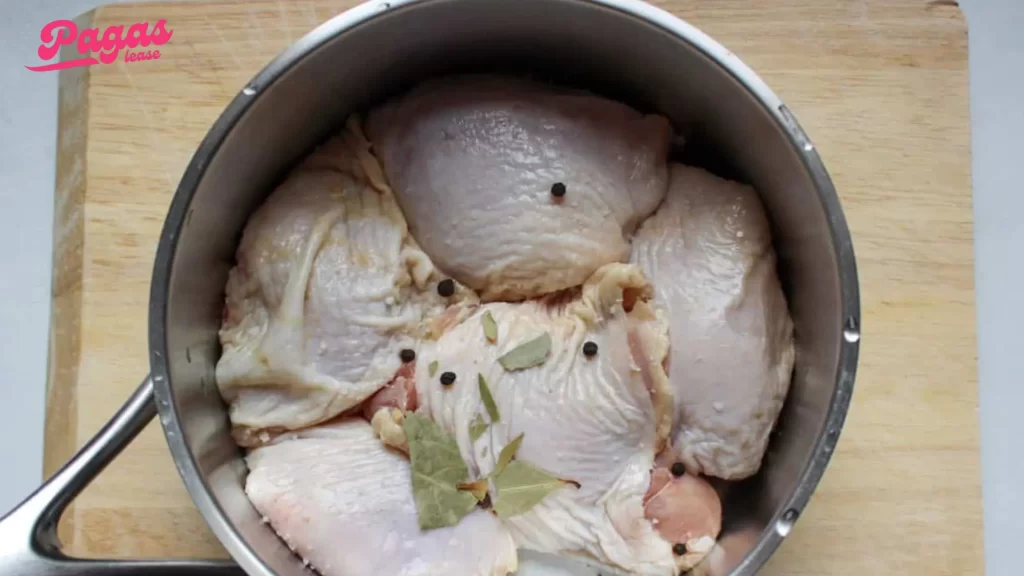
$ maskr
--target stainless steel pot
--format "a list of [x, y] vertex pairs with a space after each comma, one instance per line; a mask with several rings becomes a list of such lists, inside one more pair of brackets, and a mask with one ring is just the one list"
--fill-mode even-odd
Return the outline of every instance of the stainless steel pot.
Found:
[[[780, 269], [796, 326], [797, 360], [792, 388], [760, 475], [732, 488], [726, 498], [724, 532], [717, 549], [699, 570], [710, 574], [753, 575], [787, 535], [822, 475], [838, 439], [852, 391], [859, 341], [859, 295], [852, 243], [834, 188], [816, 151], [789, 111], [758, 77], [725, 48], [672, 15], [635, 0], [392, 0], [371, 2], [333, 18], [293, 45], [262, 71], [233, 100], [196, 151], [173, 200], [157, 251], [150, 298], [151, 374], [109, 424], [60, 471], [0, 523], [0, 575], [215, 574], [245, 572], [253, 576], [294, 575], [307, 573], [251, 506], [242, 489], [247, 468], [229, 434], [228, 420], [213, 377], [225, 283], [244, 221], [288, 168], [352, 114], [431, 75], [469, 71], [517, 71], [588, 88], [667, 115], [703, 149], [712, 150], [731, 172], [757, 186], [773, 225]], [[179, 472], [199, 511], [238, 564], [188, 561], [101, 561], [70, 559], [61, 554], [54, 528], [64, 507], [158, 413]]]

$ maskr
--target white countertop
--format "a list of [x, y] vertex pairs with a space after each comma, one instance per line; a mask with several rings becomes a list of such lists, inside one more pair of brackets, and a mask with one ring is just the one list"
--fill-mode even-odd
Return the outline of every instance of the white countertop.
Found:
[[[1019, 432], [1017, 407], [1024, 405], [1024, 378], [1013, 361], [1024, 351], [1024, 308], [1015, 297], [1024, 294], [1024, 187], [1024, 143], [1024, 35], [1024, 0], [963, 0], [969, 31], [976, 271], [986, 563], [989, 576], [1014, 576], [1020, 572], [1017, 559], [1018, 535], [1024, 534], [1024, 493], [1016, 486], [1024, 474], [1024, 435]], [[41, 482], [43, 423], [48, 344], [51, 237], [56, 138], [57, 74], [37, 74], [25, 70], [22, 63], [32, 61], [41, 26], [55, 19], [72, 18], [97, 4], [91, 0], [3, 0], [4, 16], [0, 20], [0, 87], [0, 247], [0, 331], [0, 454], [4, 459], [4, 474], [0, 475], [0, 514], [16, 504]]]

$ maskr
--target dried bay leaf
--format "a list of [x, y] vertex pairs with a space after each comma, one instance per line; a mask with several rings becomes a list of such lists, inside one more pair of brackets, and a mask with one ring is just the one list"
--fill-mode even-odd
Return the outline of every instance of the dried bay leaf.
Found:
[[469, 433], [471, 441], [475, 442], [478, 439], [487, 431], [489, 424], [485, 422], [480, 414], [477, 414], [473, 421], [471, 421], [469, 428]]
[[546, 333], [517, 347], [499, 358], [498, 361], [506, 371], [512, 371], [525, 369], [543, 364], [547, 357], [550, 351], [552, 343], [550, 335]]
[[438, 367], [438, 361], [434, 360], [434, 361], [430, 362], [428, 366], [428, 377], [434, 377], [437, 371]]
[[458, 489], [458, 485], [467, 482], [469, 474], [454, 438], [425, 416], [415, 413], [410, 413], [405, 416], [404, 426], [408, 442], [411, 466], [412, 486], [420, 529], [425, 530], [455, 525], [476, 506], [477, 500], [472, 494]]
[[498, 330], [497, 325], [490, 311], [486, 311], [482, 317], [482, 321], [485, 338], [492, 344], [497, 342], [498, 334]]
[[499, 457], [491, 476], [499, 476], [513, 459], [522, 443], [524, 437], [524, 433], [522, 433], [514, 439], [501, 450]]
[[456, 487], [460, 490], [465, 491], [473, 495], [478, 502], [482, 502], [488, 494], [489, 485], [487, 477], [470, 483], [461, 483]]
[[492, 424], [500, 422], [500, 414], [487, 383], [483, 375], [478, 373], [478, 379], [479, 391], [481, 398]]
[[493, 480], [497, 489], [497, 498], [493, 505], [493, 510], [499, 517], [506, 518], [527, 512], [553, 492], [565, 486], [573, 486], [578, 488], [579, 484], [573, 481], [560, 479], [521, 460], [514, 460], [507, 465]]
[[457, 486], [458, 489], [470, 492], [476, 497], [478, 501], [482, 502], [487, 495], [489, 487], [489, 479], [501, 474], [512, 461], [516, 454], [524, 438], [524, 434], [522, 433], [511, 442], [504, 447], [500, 453], [495, 467], [490, 474], [474, 482], [468, 483], [462, 483]]

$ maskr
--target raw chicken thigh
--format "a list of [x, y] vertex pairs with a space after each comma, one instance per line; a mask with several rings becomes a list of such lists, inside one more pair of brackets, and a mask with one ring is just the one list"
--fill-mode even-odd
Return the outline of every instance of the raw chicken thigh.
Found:
[[228, 282], [217, 377], [238, 444], [249, 449], [246, 494], [289, 547], [325, 576], [504, 576], [518, 570], [517, 549], [586, 561], [639, 576], [674, 576], [695, 566], [711, 551], [722, 528], [722, 502], [704, 475], [737, 480], [756, 473], [787, 392], [794, 360], [793, 327], [778, 277], [767, 220], [754, 190], [695, 168], [668, 164], [669, 122], [602, 98], [519, 79], [469, 75], [430, 82], [372, 111], [367, 124], [372, 147], [356, 119], [298, 166], [249, 220]]
[[[516, 457], [561, 478], [578, 482], [580, 488], [562, 487], [526, 513], [504, 519], [519, 547], [542, 552], [589, 556], [603, 563], [640, 574], [675, 574], [677, 569], [672, 542], [665, 540], [645, 514], [645, 496], [649, 489], [654, 458], [670, 429], [672, 401], [663, 364], [669, 350], [666, 326], [645, 303], [653, 290], [636, 266], [612, 263], [599, 269], [579, 291], [526, 302], [486, 304], [434, 342], [423, 345], [415, 376], [420, 410], [454, 435], [465, 460], [478, 477], [491, 473], [501, 449], [520, 433], [525, 435]], [[550, 336], [551, 346], [546, 360], [539, 366], [513, 371], [506, 370], [497, 358], [544, 333]], [[469, 427], [483, 410], [477, 374], [484, 376], [502, 418], [474, 442]], [[488, 312], [498, 328], [495, 345], [486, 340], [481, 323]], [[443, 386], [437, 374], [455, 373], [456, 382]], [[589, 356], [582, 351], [586, 342], [597, 344], [597, 353]], [[492, 498], [500, 502], [501, 492], [492, 492]], [[437, 362], [434, 376], [428, 367]]]
[[684, 544], [686, 550], [677, 560], [677, 566], [684, 570], [694, 567], [710, 552], [721, 529], [722, 512], [720, 499], [712, 486], [705, 480], [691, 473], [686, 473], [676, 476], [670, 467], [658, 467], [652, 472], [651, 481], [644, 502], [645, 517], [650, 518], [663, 538], [669, 541]]
[[405, 221], [371, 154], [354, 121], [343, 135], [328, 144], [292, 173], [250, 219], [237, 252], [237, 266], [230, 272], [221, 337], [223, 352], [215, 371], [222, 396], [228, 402], [236, 439], [241, 445], [255, 445], [270, 438], [267, 433], [296, 429], [322, 422], [357, 405], [391, 380], [401, 365], [399, 350], [413, 347], [430, 325], [425, 319], [441, 315], [449, 301], [436, 293], [437, 275], [431, 263], [408, 233]]
[[642, 268], [656, 288], [655, 305], [664, 310], [670, 324], [671, 344], [670, 378], [676, 405], [677, 428], [672, 442], [676, 453], [689, 470], [726, 479], [742, 479], [758, 471], [775, 420], [783, 404], [790, 382], [794, 358], [793, 327], [777, 273], [768, 223], [755, 190], [717, 177], [697, 168], [674, 164], [666, 201], [638, 230], [633, 240], [632, 261]]
[[483, 300], [521, 300], [580, 285], [603, 264], [626, 261], [629, 256], [629, 233], [659, 205], [665, 193], [670, 126], [664, 117], [643, 115], [625, 105], [585, 93], [565, 91], [518, 79], [468, 76], [428, 83], [370, 113], [367, 130], [416, 239], [441, 270], [478, 292]]
[[455, 526], [423, 532], [419, 527], [407, 459], [384, 448], [365, 421], [351, 419], [281, 436], [273, 444], [256, 449], [246, 458], [250, 469], [245, 491], [258, 511], [263, 514], [285, 542], [324, 576], [503, 576], [517, 570], [517, 555], [514, 542], [496, 517], [481, 510], [472, 512]]

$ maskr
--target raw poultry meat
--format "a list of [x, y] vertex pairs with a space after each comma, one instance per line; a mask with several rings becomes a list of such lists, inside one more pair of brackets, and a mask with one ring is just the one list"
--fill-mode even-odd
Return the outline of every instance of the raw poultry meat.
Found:
[[690, 470], [726, 479], [742, 479], [758, 471], [775, 420], [783, 404], [790, 382], [794, 358], [793, 327], [777, 273], [769, 226], [756, 192], [751, 187], [724, 180], [697, 168], [674, 164], [666, 201], [639, 229], [633, 239], [632, 261], [643, 269], [656, 289], [655, 305], [663, 309], [669, 321], [672, 347], [669, 370], [676, 406], [677, 429], [672, 442], [677, 454]]
[[358, 404], [392, 380], [401, 365], [400, 350], [417, 348], [417, 341], [431, 326], [429, 319], [443, 317], [446, 304], [463, 299], [468, 292], [460, 288], [452, 298], [442, 298], [435, 289], [440, 276], [408, 233], [405, 220], [370, 153], [357, 123], [351, 122], [346, 132], [323, 147], [290, 175], [254, 214], [247, 224], [227, 286], [224, 321], [220, 333], [224, 352], [215, 370], [222, 397], [228, 402], [236, 439], [242, 445], [255, 445], [267, 440], [270, 433], [296, 429], [325, 421]]
[[626, 261], [629, 256], [629, 233], [658, 206], [665, 193], [670, 126], [664, 117], [644, 115], [620, 103], [583, 93], [560, 90], [524, 80], [470, 75], [431, 82], [371, 112], [366, 129], [417, 241], [440, 269], [478, 292], [484, 301], [518, 300], [578, 286], [603, 264]]
[[250, 473], [246, 482], [246, 492], [255, 507], [292, 549], [325, 576], [503, 576], [517, 570], [517, 555], [513, 540], [495, 516], [481, 510], [470, 513], [455, 526], [423, 532], [419, 528], [407, 459], [384, 448], [365, 421], [351, 419], [277, 437], [272, 444], [256, 449], [247, 457]]
[[[676, 574], [673, 543], [665, 540], [645, 514], [645, 497], [650, 486], [654, 458], [670, 431], [672, 403], [663, 363], [669, 351], [666, 328], [645, 302], [653, 290], [636, 266], [612, 264], [600, 268], [580, 290], [522, 303], [494, 303], [481, 306], [474, 314], [423, 346], [415, 377], [419, 408], [455, 436], [464, 459], [480, 477], [491, 472], [501, 449], [520, 433], [525, 435], [516, 457], [581, 486], [561, 488], [526, 513], [504, 520], [519, 547], [542, 552], [591, 556], [601, 562], [640, 574]], [[542, 366], [507, 372], [497, 358], [545, 332], [551, 339], [550, 353]], [[493, 395], [502, 419], [474, 442], [470, 434], [470, 423], [483, 411], [477, 378], [482, 375]], [[488, 312], [497, 324], [497, 343], [486, 340], [481, 324]], [[455, 382], [445, 386], [429, 369], [437, 361], [437, 373], [455, 373]], [[597, 344], [597, 353], [589, 356], [581, 352], [588, 341]]]
[[[473, 76], [433, 81], [370, 113], [371, 145], [356, 120], [299, 165], [249, 221], [229, 279], [217, 376], [239, 444], [251, 450], [246, 493], [282, 538], [324, 575], [501, 576], [517, 570], [517, 549], [588, 560], [636, 575], [671, 576], [692, 568], [710, 552], [722, 527], [722, 502], [704, 475], [738, 480], [756, 472], [788, 388], [794, 358], [792, 325], [776, 271], [768, 224], [754, 189], [684, 166], [667, 167], [668, 122], [601, 98], [520, 80]], [[567, 482], [514, 514], [497, 514], [507, 486], [490, 477], [480, 511], [472, 498], [447, 528], [420, 529], [409, 461], [426, 449], [407, 428], [413, 411], [425, 416], [451, 435], [470, 473], [461, 491], [495, 471], [501, 451], [522, 437], [515, 458]], [[540, 360], [517, 368], [503, 364], [506, 355], [543, 334], [547, 343]], [[493, 393], [494, 408], [484, 406], [482, 387]]]
[[721, 529], [722, 512], [720, 499], [712, 486], [705, 479], [688, 472], [676, 477], [669, 467], [656, 467], [651, 475], [651, 481], [644, 499], [645, 517], [649, 518], [662, 537], [671, 542], [684, 544], [686, 550], [677, 560], [677, 565], [683, 570], [687, 570], [698, 564], [711, 550]]

